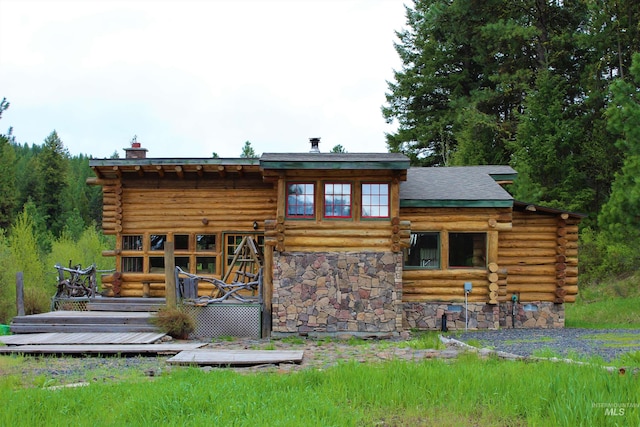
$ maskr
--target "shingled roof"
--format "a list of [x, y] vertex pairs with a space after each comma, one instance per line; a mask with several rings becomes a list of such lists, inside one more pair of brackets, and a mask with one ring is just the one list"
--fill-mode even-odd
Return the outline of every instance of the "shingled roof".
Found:
[[407, 173], [407, 180], [401, 183], [400, 190], [401, 207], [509, 207], [513, 205], [513, 197], [496, 181], [508, 178], [510, 181], [518, 173], [509, 166], [465, 166], [463, 167], [418, 167], [410, 168]]

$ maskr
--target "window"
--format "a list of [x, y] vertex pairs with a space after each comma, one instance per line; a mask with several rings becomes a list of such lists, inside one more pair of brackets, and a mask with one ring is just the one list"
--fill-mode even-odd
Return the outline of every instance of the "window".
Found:
[[216, 251], [216, 235], [204, 234], [202, 235], [196, 235], [196, 251], [200, 252], [203, 251]]
[[126, 235], [122, 237], [122, 250], [131, 250], [140, 251], [143, 249], [142, 244], [142, 235]]
[[286, 210], [288, 218], [313, 218], [315, 214], [315, 199], [314, 192], [315, 187], [313, 183], [291, 183], [287, 185], [287, 206]]
[[[260, 234], [226, 234], [225, 236], [226, 248], [225, 246], [224, 251], [226, 258], [226, 268], [231, 267], [231, 262], [235, 256], [236, 249], [239, 247], [242, 242], [242, 239], [246, 236], [251, 236], [258, 246], [257, 248], [260, 253], [264, 253], [264, 235]], [[242, 259], [240, 258], [236, 260], [236, 265], [240, 265], [242, 263]]]
[[[220, 260], [219, 234], [174, 234], [173, 238], [176, 254], [174, 258], [175, 266], [187, 272], [194, 274], [219, 274], [221, 267], [217, 265]], [[147, 235], [121, 235], [122, 255], [118, 262], [120, 266], [120, 271], [129, 273], [164, 274], [166, 269], [163, 253], [168, 236], [167, 234], [151, 234]]]
[[174, 262], [176, 267], [180, 267], [183, 271], [189, 272], [190, 260], [188, 256], [179, 256], [181, 257], [176, 257], [174, 258]]
[[417, 233], [412, 233], [410, 239], [410, 245], [405, 254], [405, 266], [412, 267], [417, 267], [431, 269], [438, 269], [441, 267], [440, 256], [440, 234], [436, 232], [421, 232]]
[[177, 234], [175, 235], [174, 236], [174, 249], [176, 250], [185, 251], [189, 250], [189, 235]]
[[486, 233], [449, 233], [449, 267], [483, 268], [486, 267]]
[[389, 184], [385, 183], [362, 183], [362, 218], [389, 218]]
[[122, 257], [122, 272], [143, 272], [143, 257]]
[[149, 273], [164, 273], [165, 271], [165, 266], [164, 257], [149, 257]]
[[196, 257], [196, 274], [216, 274], [216, 257]]
[[164, 249], [164, 244], [167, 240], [166, 235], [151, 235], [150, 238], [150, 249], [153, 251], [163, 251]]
[[324, 183], [324, 195], [325, 201], [324, 212], [324, 216], [328, 218], [351, 218], [351, 183]]

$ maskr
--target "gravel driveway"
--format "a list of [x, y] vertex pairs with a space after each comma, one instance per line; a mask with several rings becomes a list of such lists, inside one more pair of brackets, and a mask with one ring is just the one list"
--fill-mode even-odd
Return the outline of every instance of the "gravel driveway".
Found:
[[477, 346], [479, 341], [481, 346], [522, 356], [539, 355], [546, 352], [552, 355], [570, 356], [572, 358], [589, 358], [595, 356], [600, 356], [606, 361], [614, 360], [626, 353], [640, 350], [640, 329], [586, 329], [564, 328], [562, 329], [505, 329], [493, 331], [469, 331], [453, 337], [465, 343]]

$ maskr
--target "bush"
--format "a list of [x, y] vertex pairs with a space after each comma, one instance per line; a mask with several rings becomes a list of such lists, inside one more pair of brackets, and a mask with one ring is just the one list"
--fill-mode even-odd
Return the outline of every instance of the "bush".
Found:
[[157, 315], [154, 319], [154, 324], [167, 334], [175, 338], [182, 339], [187, 339], [189, 335], [195, 330], [195, 322], [189, 315], [179, 308], [162, 307], [158, 312]]
[[29, 315], [43, 313], [50, 311], [50, 299], [51, 295], [46, 294], [46, 293], [43, 289], [30, 287], [24, 289], [24, 305], [25, 315]]

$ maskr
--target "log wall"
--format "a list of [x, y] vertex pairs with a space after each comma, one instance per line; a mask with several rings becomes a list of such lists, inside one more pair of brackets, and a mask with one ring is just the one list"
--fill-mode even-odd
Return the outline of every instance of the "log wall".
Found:
[[509, 300], [514, 293], [521, 302], [538, 301], [560, 303], [575, 301], [578, 290], [578, 220], [565, 214], [554, 214], [539, 212], [513, 211], [513, 229], [500, 233], [499, 239], [498, 262], [500, 266], [506, 268], [508, 272], [507, 295]]
[[[162, 178], [158, 179], [134, 179], [102, 183], [104, 206], [103, 226], [105, 234], [116, 234], [116, 249], [104, 254], [115, 256], [116, 271], [122, 272], [122, 257], [144, 257], [143, 272], [124, 272], [118, 277], [110, 275], [102, 277], [105, 288], [113, 290], [116, 285], [119, 296], [142, 296], [146, 283], [152, 297], [164, 296], [164, 273], [153, 273], [149, 265], [148, 256], [163, 256], [163, 251], [150, 251], [147, 242], [142, 251], [122, 250], [122, 235], [143, 235], [146, 243], [151, 234], [167, 234], [167, 241], [172, 241], [175, 234], [207, 234], [216, 236], [216, 249], [212, 252], [195, 252], [193, 236], [189, 251], [176, 251], [176, 257], [189, 256], [193, 266], [196, 256], [211, 256], [216, 258], [216, 274], [211, 275], [220, 279], [223, 272], [223, 240], [225, 232], [248, 233], [263, 232], [265, 221], [275, 219], [277, 194], [273, 184], [263, 182], [261, 174], [243, 176], [210, 178], [206, 180]], [[202, 282], [198, 293], [205, 296], [211, 293], [212, 285]], [[254, 220], [259, 227], [254, 230]]]
[[[405, 268], [403, 272], [403, 301], [409, 303], [442, 301], [455, 302], [464, 301], [464, 282], [472, 282], [473, 290], [468, 296], [468, 302], [483, 302], [497, 304], [500, 294], [506, 294], [506, 275], [498, 260], [498, 234], [511, 229], [511, 208], [401, 208], [401, 219], [410, 223], [411, 232], [441, 232], [441, 269], [415, 269]], [[478, 268], [448, 268], [448, 247], [447, 232], [487, 232], [486, 267]]]
[[[408, 242], [410, 236], [409, 223], [399, 219], [399, 179], [390, 173], [360, 171], [356, 174], [349, 171], [324, 171], [320, 174], [316, 171], [306, 172], [294, 171], [287, 175], [278, 176], [277, 183], [278, 202], [276, 219], [265, 224], [266, 244], [272, 246], [279, 252], [307, 252], [311, 253], [330, 252], [382, 252], [391, 251], [399, 253]], [[289, 182], [311, 182], [315, 184], [315, 211], [314, 218], [304, 219], [288, 218], [286, 214], [286, 187]], [[349, 182], [352, 186], [351, 218], [324, 218], [324, 205], [323, 186], [324, 182]], [[381, 183], [389, 183], [389, 218], [361, 218], [361, 184], [370, 182]]]

